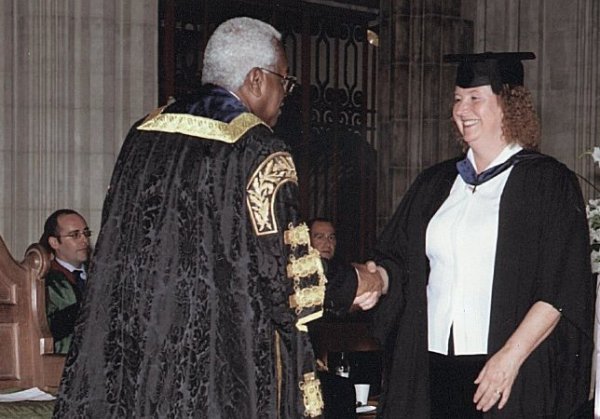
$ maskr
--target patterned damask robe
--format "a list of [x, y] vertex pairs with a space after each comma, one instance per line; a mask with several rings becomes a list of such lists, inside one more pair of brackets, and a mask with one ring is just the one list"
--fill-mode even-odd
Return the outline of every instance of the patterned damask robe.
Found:
[[126, 418], [293, 418], [318, 415], [322, 405], [318, 381], [313, 378], [313, 355], [303, 323], [320, 316], [326, 282], [317, 252], [309, 247], [307, 227], [298, 224], [296, 172], [287, 148], [258, 117], [248, 113], [240, 102], [223, 89], [208, 85], [198, 96], [171, 105], [135, 124], [122, 147], [104, 205], [101, 230], [92, 260], [87, 293], [68, 358], [55, 411], [55, 417]]

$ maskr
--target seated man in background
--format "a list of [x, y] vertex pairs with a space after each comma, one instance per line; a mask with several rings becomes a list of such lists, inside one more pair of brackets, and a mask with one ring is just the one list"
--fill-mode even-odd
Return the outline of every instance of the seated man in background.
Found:
[[[332, 220], [324, 217], [315, 217], [307, 222], [309, 229], [311, 246], [319, 252], [328, 280], [327, 293], [329, 297], [325, 302], [325, 311], [324, 318], [347, 318], [348, 313], [339, 307], [335, 306], [335, 302], [343, 301], [347, 299], [343, 296], [347, 291], [347, 286], [344, 285], [345, 280], [353, 277], [351, 272], [354, 268], [350, 264], [344, 263], [338, 258], [334, 258], [337, 242], [335, 228]], [[359, 310], [358, 306], [354, 306], [353, 311]]]
[[335, 228], [331, 220], [323, 217], [319, 217], [313, 219], [308, 222], [308, 225], [310, 232], [311, 245], [319, 251], [321, 257], [328, 260], [332, 259], [334, 256], [337, 242]]
[[39, 241], [53, 256], [50, 268], [45, 280], [46, 290], [46, 311], [49, 325], [54, 341], [54, 352], [58, 354], [67, 354], [70, 345], [75, 324], [85, 286], [86, 276], [85, 264], [87, 263], [90, 253], [90, 245], [89, 240], [91, 233], [85, 219], [76, 211], [69, 209], [60, 209], [51, 214], [45, 222], [43, 234]]
[[[336, 376], [338, 374], [333, 365], [328, 365], [328, 346], [325, 342], [331, 333], [330, 328], [323, 328], [328, 320], [336, 321], [347, 317], [347, 313], [343, 313], [327, 310], [323, 318], [316, 320], [309, 324], [309, 333], [319, 365], [319, 378], [322, 384], [323, 396], [325, 402], [324, 419], [356, 418], [354, 387], [350, 380]], [[337, 243], [336, 238], [335, 228], [332, 220], [322, 217], [317, 217], [308, 221], [311, 245], [319, 252], [329, 280], [329, 291], [330, 295], [334, 290], [343, 288], [341, 279], [347, 276], [331, 274], [346, 265], [338, 262], [334, 257]]]
[[383, 280], [363, 267], [359, 277], [350, 266], [351, 284], [332, 297], [319, 258], [310, 246], [307, 226], [299, 222], [297, 174], [288, 146], [273, 133], [284, 100], [294, 85], [280, 35], [272, 26], [252, 18], [240, 17], [221, 23], [210, 36], [204, 52], [202, 82], [200, 89], [147, 116], [132, 127], [121, 149], [103, 207], [100, 236], [96, 244], [89, 285], [67, 359], [53, 417], [188, 418], [201, 417], [236, 419], [319, 417], [323, 403], [314, 370], [314, 358], [305, 331], [307, 323], [321, 315], [324, 308], [346, 312], [355, 300], [363, 310], [372, 307], [383, 290]]
[[[371, 396], [380, 392], [381, 368], [381, 361], [378, 344], [372, 337], [367, 328], [369, 313], [355, 310], [352, 314], [330, 311], [326, 311], [324, 317], [309, 324], [309, 332], [321, 369], [319, 375], [322, 385], [325, 402], [324, 419], [355, 418], [356, 414], [354, 383], [367, 383], [371, 385]], [[319, 251], [330, 282], [328, 290], [330, 295], [338, 289], [344, 289], [343, 282], [350, 276], [335, 274], [348, 265], [341, 262], [340, 255], [336, 256], [336, 230], [332, 220], [324, 217], [316, 217], [307, 222], [312, 247]], [[340, 370], [342, 354], [345, 358], [345, 370]]]

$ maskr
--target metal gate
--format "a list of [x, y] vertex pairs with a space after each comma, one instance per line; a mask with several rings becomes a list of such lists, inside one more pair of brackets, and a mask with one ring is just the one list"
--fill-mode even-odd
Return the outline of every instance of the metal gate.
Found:
[[324, 1], [258, 1], [160, 0], [160, 103], [197, 89], [200, 84], [203, 52], [208, 38], [218, 24], [232, 17], [249, 16], [269, 22], [281, 32], [290, 67], [290, 73], [298, 77], [300, 85], [287, 100], [275, 130], [292, 148], [298, 171], [301, 197], [301, 209], [306, 219], [321, 215], [333, 219], [336, 225], [338, 241], [338, 254], [345, 260], [363, 259], [374, 240], [376, 208], [376, 48], [367, 41], [367, 32], [376, 22], [377, 10], [362, 3], [379, 3], [373, 0], [348, 2]]

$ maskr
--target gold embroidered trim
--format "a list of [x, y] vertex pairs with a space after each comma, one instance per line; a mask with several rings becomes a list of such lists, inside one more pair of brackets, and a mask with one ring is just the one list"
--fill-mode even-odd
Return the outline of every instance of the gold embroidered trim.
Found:
[[284, 242], [286, 245], [290, 245], [293, 250], [300, 245], [310, 245], [310, 240], [309, 227], [304, 223], [302, 223], [294, 228], [291, 224], [288, 228], [284, 233]]
[[307, 316], [305, 316], [299, 319], [296, 323], [296, 327], [299, 331], [304, 332], [308, 332], [308, 329], [307, 324], [313, 321], [322, 317], [323, 315], [323, 310], [320, 310]]
[[290, 255], [289, 262], [287, 266], [287, 274], [289, 278], [293, 278], [296, 280], [314, 274], [324, 275], [324, 271], [319, 252], [315, 248], [310, 247], [307, 254], [297, 259], [292, 255]]
[[299, 383], [300, 388], [303, 393], [303, 401], [305, 409], [304, 415], [310, 417], [315, 417], [321, 415], [323, 410], [324, 406], [321, 390], [320, 382], [316, 377], [314, 372], [309, 373], [305, 373], [303, 381]]
[[319, 308], [322, 306], [325, 296], [325, 285], [327, 282], [319, 252], [311, 246], [309, 229], [304, 222], [295, 227], [291, 223], [284, 233], [284, 241], [286, 245], [290, 246], [293, 252], [299, 246], [305, 247], [307, 252], [304, 256], [297, 258], [293, 255], [288, 256], [287, 273], [288, 278], [293, 279], [293, 284], [294, 294], [289, 297], [289, 304], [291, 308], [295, 309], [297, 315], [301, 316], [303, 311], [307, 308], [310, 314], [298, 318], [296, 325], [297, 329], [303, 332], [307, 332], [307, 323], [323, 316], [323, 311], [320, 309], [315, 312], [311, 312], [315, 307]]
[[[318, 250], [309, 246], [308, 254], [297, 259], [291, 254], [287, 267], [287, 276], [293, 280], [293, 284], [294, 294], [290, 296], [290, 307], [295, 309], [296, 313], [300, 314], [304, 309], [322, 306], [325, 296], [325, 286], [327, 282]], [[300, 331], [307, 331], [305, 324], [322, 316], [322, 310], [319, 311], [298, 319], [296, 326]], [[318, 279], [318, 285], [303, 286], [302, 281], [306, 278], [313, 275], [317, 275]]]
[[297, 183], [297, 176], [295, 167], [291, 155], [286, 152], [278, 152], [272, 154], [265, 159], [255, 171], [252, 175], [247, 185], [247, 203], [255, 234], [259, 236], [276, 233], [278, 232], [276, 217], [274, 206], [276, 194], [281, 185], [287, 182], [292, 182]]
[[235, 118], [229, 123], [219, 121], [204, 117], [187, 114], [160, 113], [163, 108], [159, 108], [159, 113], [154, 112], [136, 129], [141, 130], [184, 134], [196, 137], [221, 141], [227, 143], [234, 143], [240, 139], [247, 131], [255, 126], [262, 124], [268, 127], [262, 120], [255, 115], [250, 113], [242, 113]]

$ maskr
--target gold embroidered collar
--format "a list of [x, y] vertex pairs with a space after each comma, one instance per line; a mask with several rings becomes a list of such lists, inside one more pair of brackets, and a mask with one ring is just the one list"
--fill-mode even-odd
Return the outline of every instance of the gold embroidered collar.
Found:
[[228, 123], [204, 117], [187, 114], [171, 113], [159, 113], [163, 111], [159, 108], [158, 113], [154, 112], [140, 125], [136, 128], [139, 130], [177, 133], [202, 138], [220, 141], [232, 144], [239, 140], [246, 132], [255, 126], [263, 124], [269, 128], [262, 120], [252, 113], [242, 113]]

